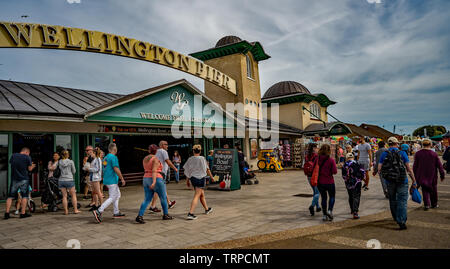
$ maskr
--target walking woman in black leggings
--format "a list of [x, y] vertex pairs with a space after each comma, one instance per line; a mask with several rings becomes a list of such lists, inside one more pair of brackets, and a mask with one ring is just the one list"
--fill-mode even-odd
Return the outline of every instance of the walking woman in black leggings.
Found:
[[[321, 198], [321, 202], [324, 222], [325, 220], [333, 221], [333, 215], [332, 213], [335, 201], [335, 184], [333, 176], [335, 174], [337, 174], [337, 169], [336, 164], [334, 159], [330, 157], [331, 153], [331, 148], [329, 144], [325, 144], [320, 147], [319, 153], [319, 167], [318, 188]], [[329, 201], [327, 200], [329, 195]], [[326, 209], [328, 205], [328, 210]]]

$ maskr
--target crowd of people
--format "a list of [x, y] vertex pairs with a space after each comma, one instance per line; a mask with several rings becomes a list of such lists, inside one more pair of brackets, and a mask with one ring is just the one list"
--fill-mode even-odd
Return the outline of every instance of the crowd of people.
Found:
[[[387, 140], [387, 146], [383, 140], [378, 143], [378, 150], [373, 154], [371, 146], [367, 142], [365, 138], [361, 138], [360, 143], [338, 148], [337, 156], [339, 157], [338, 166], [331, 156], [331, 147], [327, 144], [322, 145], [319, 149], [317, 144], [313, 143], [309, 144], [305, 159], [304, 172], [313, 191], [313, 198], [309, 210], [312, 217], [317, 212], [322, 212], [324, 221], [332, 221], [336, 192], [334, 177], [338, 172], [338, 167], [342, 169], [342, 175], [348, 194], [349, 205], [353, 219], [359, 219], [359, 208], [361, 197], [361, 190], [369, 191], [369, 172], [373, 169], [372, 176], [379, 175], [384, 195], [389, 201], [392, 216], [399, 226], [400, 231], [406, 229], [408, 193], [412, 193], [414, 189], [421, 188], [423, 196], [424, 210], [432, 208], [439, 208], [437, 188], [439, 175], [442, 182], [445, 177], [444, 165], [449, 173], [450, 146], [446, 149], [443, 158], [446, 163], [442, 164], [437, 154], [433, 149], [433, 142], [429, 139], [423, 139], [422, 144], [423, 148], [414, 153], [414, 164], [411, 169], [409, 157], [408, 158], [410, 148], [403, 147], [395, 136]], [[411, 186], [409, 189], [408, 174], [411, 181]], [[321, 197], [321, 203], [318, 202]]]
[[[113, 218], [122, 218], [126, 215], [119, 210], [119, 203], [121, 196], [120, 187], [127, 185], [121, 172], [117, 155], [117, 147], [115, 143], [111, 143], [108, 147], [108, 153], [106, 157], [101, 149], [87, 146], [85, 150], [86, 155], [83, 160], [82, 175], [86, 186], [83, 198], [87, 198], [87, 194], [90, 189], [93, 197], [87, 206], [93, 214], [96, 222], [101, 223], [106, 209], [113, 204]], [[142, 224], [146, 222], [143, 217], [148, 205], [150, 213], [161, 212], [156, 206], [157, 199], [159, 198], [163, 213], [162, 220], [173, 220], [167, 211], [175, 206], [176, 200], [171, 201], [167, 193], [168, 173], [170, 166], [175, 172], [175, 181], [179, 183], [179, 172], [182, 160], [177, 150], [171, 161], [167, 152], [168, 146], [167, 141], [161, 141], [158, 146], [151, 144], [148, 150], [149, 154], [143, 160], [143, 168], [144, 172], [143, 183], [145, 198], [140, 207], [135, 221]], [[30, 156], [30, 150], [25, 147], [19, 153], [15, 153], [11, 156], [10, 161], [12, 171], [11, 176], [12, 183], [6, 204], [4, 219], [9, 219], [13, 199], [20, 201], [20, 205], [16, 204], [16, 208], [20, 208], [20, 218], [32, 217], [30, 213], [26, 211], [27, 199], [30, 193], [30, 183], [29, 172], [35, 168]], [[193, 155], [185, 163], [183, 167], [187, 180], [187, 187], [192, 186], [195, 192], [187, 217], [188, 220], [198, 219], [194, 212], [199, 200], [205, 209], [205, 214], [209, 214], [214, 210], [207, 206], [204, 189], [207, 183], [207, 176], [213, 177], [210, 170], [210, 161], [201, 155], [201, 145], [193, 145]], [[55, 152], [52, 159], [48, 164], [48, 177], [56, 179], [58, 187], [62, 194], [62, 204], [65, 216], [69, 214], [69, 195], [71, 200], [74, 214], [79, 214], [74, 177], [76, 170], [74, 162], [70, 160], [68, 151], [64, 149], [61, 153]], [[108, 198], [104, 201], [103, 184], [108, 190]], [[42, 203], [41, 208], [46, 208], [48, 205]]]
[[[411, 148], [400, 144], [396, 137], [390, 137], [386, 145], [384, 141], [378, 142], [378, 149], [375, 153], [365, 139], [361, 138], [360, 143], [338, 148], [338, 163], [331, 156], [331, 147], [327, 143], [319, 147], [314, 143], [309, 144], [305, 160], [304, 171], [313, 190], [313, 197], [309, 210], [312, 217], [317, 212], [322, 212], [324, 221], [332, 221], [336, 195], [336, 190], [334, 178], [340, 168], [348, 194], [348, 201], [353, 219], [359, 219], [359, 208], [362, 190], [369, 191], [370, 170], [373, 176], [379, 175], [384, 195], [389, 201], [392, 216], [401, 229], [406, 229], [408, 193], [410, 193], [416, 188], [422, 188], [424, 210], [438, 207], [438, 195], [437, 188], [439, 175], [442, 182], [445, 177], [444, 167], [449, 174], [450, 146], [443, 153], [444, 165], [434, 150], [432, 141], [426, 138], [422, 142], [422, 148], [414, 154], [414, 164], [411, 169], [409, 157]], [[91, 189], [92, 197], [89, 207], [98, 223], [102, 222], [105, 210], [113, 204], [113, 218], [121, 218], [126, 216], [119, 210], [120, 193], [119, 179], [122, 187], [126, 184], [120, 169], [116, 144], [112, 143], [107, 147], [109, 152], [106, 156], [100, 148], [86, 147], [86, 155], [83, 161], [82, 174], [88, 189]], [[182, 160], [178, 152], [174, 152], [172, 160], [168, 157], [168, 141], [161, 141], [158, 146], [151, 144], [148, 150], [149, 154], [143, 160], [143, 183], [145, 199], [141, 204], [136, 220], [137, 223], [145, 223], [143, 216], [148, 206], [150, 213], [161, 212], [156, 206], [158, 197], [163, 213], [162, 220], [170, 220], [174, 218], [169, 215], [169, 209], [173, 208], [176, 202], [169, 199], [166, 186], [168, 182], [169, 167], [175, 171], [175, 181], [179, 183], [179, 176]], [[183, 167], [188, 187], [193, 186], [194, 194], [186, 219], [191, 220], [197, 219], [195, 211], [199, 200], [208, 215], [214, 210], [207, 205], [204, 189], [208, 181], [208, 177], [213, 178], [210, 168], [213, 161], [213, 151], [206, 158], [201, 155], [201, 145], [193, 145], [192, 155], [185, 163]], [[30, 188], [29, 171], [33, 170], [35, 166], [30, 157], [30, 150], [24, 147], [20, 153], [15, 153], [10, 157], [12, 183], [6, 204], [5, 219], [9, 219], [13, 198], [19, 201], [16, 206], [20, 211], [20, 218], [26, 218], [32, 215], [26, 211]], [[69, 195], [71, 200], [74, 214], [79, 214], [74, 177], [77, 170], [66, 149], [60, 153], [55, 152], [52, 159], [48, 164], [48, 177], [56, 178], [62, 195], [62, 204], [65, 215], [69, 214]], [[237, 145], [240, 167], [245, 161], [241, 150]], [[104, 201], [103, 184], [108, 188], [108, 198]], [[409, 189], [408, 174], [412, 184]], [[42, 204], [43, 209], [48, 205]]]

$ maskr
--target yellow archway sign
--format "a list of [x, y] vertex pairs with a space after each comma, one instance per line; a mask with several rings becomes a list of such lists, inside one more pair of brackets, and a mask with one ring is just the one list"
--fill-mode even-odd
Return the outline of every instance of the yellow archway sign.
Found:
[[236, 81], [218, 70], [204, 63], [193, 58], [154, 44], [116, 35], [101, 32], [68, 27], [39, 24], [7, 22], [0, 22], [0, 48], [39, 48], [73, 50], [100, 53], [127, 57], [146, 61], [159, 64], [186, 72], [202, 79], [207, 80], [236, 95]]

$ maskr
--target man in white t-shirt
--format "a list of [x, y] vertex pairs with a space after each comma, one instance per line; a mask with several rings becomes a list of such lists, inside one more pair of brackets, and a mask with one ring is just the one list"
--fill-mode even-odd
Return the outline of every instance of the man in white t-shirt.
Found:
[[362, 188], [366, 191], [370, 188], [368, 188], [369, 182], [369, 173], [373, 159], [371, 146], [367, 143], [366, 144], [365, 138], [361, 138], [361, 142], [358, 146], [357, 151], [358, 149], [358, 163], [364, 168], [365, 172], [365, 176], [364, 185]]
[[[166, 141], [160, 141], [159, 145], [159, 149], [158, 149], [156, 154], [155, 155], [161, 163], [163, 166], [162, 172], [161, 173], [166, 183], [167, 173], [168, 175], [169, 165], [176, 173], [178, 170], [173, 164], [170, 159], [167, 151], [168, 147], [168, 142]], [[150, 207], [150, 211], [155, 212], [159, 212], [162, 210], [157, 209], [156, 206], [156, 202], [158, 198], [156, 192], [151, 203]], [[175, 200], [171, 202], [168, 195], [166, 195], [169, 208], [169, 209], [173, 208], [176, 202]]]

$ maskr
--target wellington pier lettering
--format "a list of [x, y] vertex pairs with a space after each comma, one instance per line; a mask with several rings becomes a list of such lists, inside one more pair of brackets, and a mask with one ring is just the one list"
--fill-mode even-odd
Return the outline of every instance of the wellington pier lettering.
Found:
[[101, 53], [133, 58], [159, 64], [182, 71], [211, 82], [226, 90], [236, 94], [236, 81], [218, 70], [204, 63], [193, 58], [151, 43], [145, 42], [122, 36], [105, 33], [101, 32], [68, 27], [39, 24], [4, 22], [0, 22], [0, 48], [41, 48], [74, 50]]

